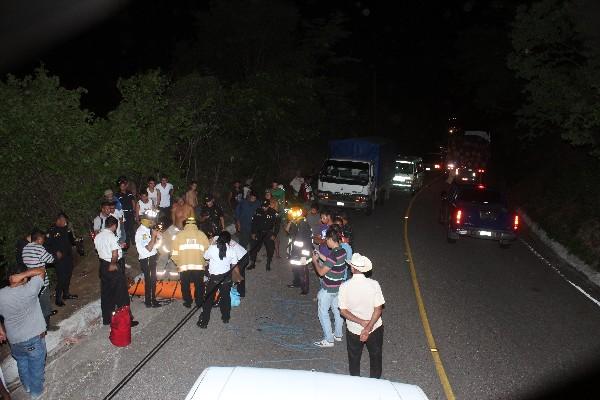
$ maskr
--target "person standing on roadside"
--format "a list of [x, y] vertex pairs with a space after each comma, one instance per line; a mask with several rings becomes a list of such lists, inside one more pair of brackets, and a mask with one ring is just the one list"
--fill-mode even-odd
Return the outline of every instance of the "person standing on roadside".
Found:
[[160, 192], [156, 187], [156, 181], [153, 177], [149, 177], [147, 181], [147, 187], [148, 197], [149, 199], [152, 203], [152, 209], [158, 210], [161, 198], [161, 196]]
[[123, 218], [125, 233], [125, 241], [128, 248], [134, 240], [135, 232], [136, 228], [135, 223], [138, 214], [137, 209], [137, 203], [134, 195], [127, 189], [128, 185], [128, 181], [126, 177], [122, 176], [118, 178], [117, 183], [120, 190], [116, 193], [116, 197], [122, 205]]
[[159, 208], [163, 218], [167, 219], [167, 226], [172, 224], [171, 217], [171, 213], [172, 199], [171, 199], [173, 192], [174, 188], [172, 184], [168, 182], [168, 178], [163, 175], [161, 178], [161, 183], [155, 187], [160, 192], [159, 201]]
[[[38, 229], [35, 229], [31, 235], [32, 242], [27, 244], [23, 249], [22, 258], [26, 267], [31, 268], [46, 268], [46, 264], [50, 264], [55, 262], [55, 257], [49, 253], [44, 246], [46, 237], [45, 233]], [[55, 330], [57, 329], [53, 327], [50, 329], [50, 316], [56, 313], [51, 309], [49, 281], [48, 275], [44, 274], [44, 283], [43, 288], [39, 293], [40, 305], [49, 330]], [[57, 259], [61, 259], [62, 255], [59, 251], [57, 254]]]
[[201, 307], [203, 299], [204, 289], [205, 260], [204, 255], [205, 251], [209, 248], [209, 240], [205, 233], [198, 229], [194, 218], [187, 218], [183, 230], [177, 233], [171, 245], [171, 257], [176, 266], [180, 275], [181, 285], [181, 290], [185, 308], [190, 308], [192, 303], [192, 297], [190, 283], [194, 284], [194, 299], [196, 306]]
[[150, 218], [148, 214], [143, 214], [140, 218], [140, 225], [137, 230], [135, 236], [135, 242], [141, 269], [144, 275], [145, 306], [155, 308], [162, 306], [156, 299], [156, 280], [157, 252], [156, 243], [161, 233], [156, 229], [152, 229], [154, 226], [154, 221]]
[[295, 177], [291, 180], [289, 184], [293, 191], [295, 196], [299, 196], [299, 193], [304, 182], [304, 178], [301, 175], [301, 171], [297, 169]]
[[363, 348], [366, 343], [370, 361], [370, 377], [379, 379], [382, 374], [382, 353], [384, 329], [381, 317], [385, 301], [379, 283], [371, 278], [367, 278], [363, 275], [372, 270], [372, 262], [366, 257], [355, 253], [349, 263], [353, 274], [352, 278], [340, 286], [338, 297], [338, 303], [341, 314], [347, 321], [347, 347], [350, 376], [360, 376], [360, 364]]
[[313, 235], [318, 233], [320, 237], [321, 229], [320, 231], [321, 223], [321, 218], [319, 210], [319, 205], [316, 203], [312, 203], [308, 214], [306, 217], [307, 221], [309, 224], [313, 233]]
[[312, 185], [312, 177], [308, 176], [304, 181], [301, 186], [299, 191], [298, 198], [303, 202], [310, 202], [314, 201], [314, 195]]
[[[130, 300], [127, 288], [127, 283], [124, 268], [123, 252], [115, 234], [117, 230], [118, 222], [114, 216], [109, 216], [106, 220], [103, 228], [96, 236], [94, 240], [94, 245], [98, 255], [100, 264], [101, 294], [101, 307], [103, 324], [108, 325], [111, 323], [112, 313], [117, 309], [130, 304]], [[134, 321], [132, 316], [131, 321], [131, 327], [138, 325], [138, 321]]]
[[252, 217], [256, 214], [256, 210], [260, 207], [260, 202], [257, 198], [256, 193], [250, 192], [247, 199], [241, 201], [236, 208], [235, 212], [237, 227], [238, 232], [239, 230], [239, 244], [246, 250], [250, 241], [252, 224]]
[[203, 231], [210, 237], [216, 236], [218, 232], [223, 231], [225, 227], [224, 222], [224, 216], [223, 209], [217, 204], [214, 196], [209, 194], [205, 198], [204, 204], [200, 214], [200, 225]]
[[241, 186], [241, 182], [236, 180], [233, 184], [231, 189], [228, 195], [228, 200], [230, 208], [235, 211], [237, 207], [241, 202], [244, 198], [244, 192]]
[[226, 325], [230, 320], [230, 315], [231, 305], [230, 292], [232, 284], [231, 271], [238, 262], [235, 251], [230, 246], [231, 235], [227, 230], [219, 233], [215, 244], [211, 245], [205, 253], [204, 258], [209, 261], [209, 280], [207, 285], [205, 302], [199, 319], [196, 325], [203, 329], [206, 329], [210, 319], [211, 312], [214, 302], [214, 294], [218, 288], [220, 297], [219, 304], [222, 320]]
[[272, 196], [277, 202], [278, 206], [276, 211], [281, 214], [284, 210], [285, 206], [285, 190], [281, 184], [280, 186], [278, 182], [274, 180], [272, 183], [272, 188], [271, 186], [270, 192]]
[[188, 187], [188, 191], [185, 194], [184, 199], [185, 203], [195, 211], [199, 205], [198, 200], [198, 189], [197, 191], [198, 186], [197, 181], [191, 181]]
[[[74, 266], [73, 261], [72, 248], [76, 243], [73, 233], [68, 226], [68, 218], [66, 214], [61, 212], [57, 216], [54, 225], [49, 228], [47, 236], [47, 246], [51, 253], [55, 255], [57, 260], [54, 264], [55, 265], [57, 281], [55, 295], [55, 304], [60, 307], [65, 305], [64, 300], [70, 300], [79, 298], [76, 294], [72, 294], [69, 290]], [[59, 254], [63, 256], [60, 259], [58, 256]]]
[[252, 219], [251, 231], [250, 256], [250, 265], [246, 268], [249, 270], [255, 268], [256, 259], [259, 251], [263, 244], [266, 248], [267, 256], [266, 270], [270, 271], [275, 246], [274, 241], [275, 240], [274, 231], [277, 214], [270, 206], [271, 202], [268, 200], [264, 200], [261, 208], [258, 208]]
[[[344, 281], [346, 266], [346, 253], [340, 246], [340, 240], [337, 230], [329, 228], [326, 233], [326, 244], [330, 249], [330, 254], [326, 256], [319, 253], [313, 255], [313, 264], [317, 273], [321, 278], [321, 288], [318, 293], [317, 297], [318, 303], [318, 316], [323, 332], [323, 339], [314, 343], [315, 346], [323, 348], [334, 346], [334, 341], [341, 342], [343, 333], [343, 320], [340, 315], [338, 304], [338, 295], [339, 287]], [[331, 320], [329, 314], [330, 309], [334, 317], [334, 329], [332, 334]]]
[[329, 255], [330, 251], [327, 245], [326, 233], [329, 228], [332, 224], [332, 218], [330, 210], [322, 210], [320, 213], [320, 224], [316, 231], [317, 232], [313, 231], [313, 243], [318, 245], [318, 249], [321, 254], [326, 257]]
[[171, 218], [172, 222], [177, 228], [182, 229], [185, 221], [188, 218], [194, 217], [195, 213], [193, 208], [189, 204], [185, 202], [184, 198], [178, 196], [172, 208], [171, 213]]
[[140, 192], [140, 198], [137, 203], [138, 216], [137, 217], [137, 222], [140, 222], [140, 217], [145, 214], [149, 211], [152, 211], [156, 209], [153, 204], [151, 200], [149, 198], [148, 193], [146, 189], [145, 189]]
[[39, 399], [44, 395], [45, 372], [45, 364], [47, 352], [45, 338], [47, 327], [40, 305], [38, 294], [43, 287], [46, 273], [45, 268], [25, 268], [19, 265], [12, 265], [8, 271], [10, 285], [0, 289], [0, 314], [4, 320], [4, 328], [0, 328], [0, 342], [9, 341], [11, 354], [16, 361], [20, 380], [26, 393], [27, 391], [32, 399]]

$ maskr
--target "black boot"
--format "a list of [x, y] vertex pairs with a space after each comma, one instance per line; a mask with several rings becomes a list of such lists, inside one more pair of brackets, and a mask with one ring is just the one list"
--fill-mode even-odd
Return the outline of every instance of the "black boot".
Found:
[[266, 270], [269, 271], [271, 270], [271, 260], [268, 260], [266, 266]]

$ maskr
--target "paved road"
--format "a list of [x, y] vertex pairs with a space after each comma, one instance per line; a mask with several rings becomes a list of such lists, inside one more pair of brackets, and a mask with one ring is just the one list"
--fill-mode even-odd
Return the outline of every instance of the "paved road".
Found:
[[[464, 240], [454, 245], [446, 244], [443, 229], [435, 222], [441, 182], [420, 193], [414, 204], [409, 222], [409, 236], [415, 264], [430, 322], [446, 371], [457, 399], [517, 398], [529, 390], [556, 380], [586, 363], [600, 350], [594, 334], [600, 329], [600, 308], [579, 292], [520, 243], [505, 251], [492, 242]], [[221, 324], [217, 309], [207, 330], [196, 328], [196, 316], [181, 329], [131, 381], [115, 398], [183, 398], [202, 370], [208, 366], [236, 365], [317, 370], [340, 373], [347, 373], [345, 341], [329, 349], [314, 348], [312, 342], [322, 338], [316, 312], [315, 292], [318, 280], [313, 276], [310, 296], [304, 297], [285, 287], [291, 275], [284, 260], [278, 260], [270, 273], [261, 268], [248, 272], [248, 295], [239, 308], [234, 309], [230, 325]], [[380, 281], [386, 301], [385, 311], [384, 378], [419, 385], [431, 399], [445, 399], [424, 334], [406, 261], [402, 226], [410, 196], [397, 193], [370, 217], [351, 213], [356, 239], [356, 250], [371, 257], [374, 263], [374, 278]], [[47, 374], [49, 399], [102, 399], [188, 311], [178, 301], [157, 310], [146, 309], [137, 298], [132, 309], [142, 324], [133, 330], [133, 344], [120, 350], [109, 344], [107, 327], [98, 327], [94, 333], [51, 361]], [[368, 375], [368, 357], [363, 356], [363, 375]]]

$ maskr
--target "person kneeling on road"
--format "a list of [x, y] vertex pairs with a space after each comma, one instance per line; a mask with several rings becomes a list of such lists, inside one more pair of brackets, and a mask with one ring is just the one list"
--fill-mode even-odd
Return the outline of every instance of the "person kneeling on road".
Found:
[[231, 307], [230, 292], [232, 284], [231, 271], [239, 262], [234, 249], [230, 246], [231, 236], [229, 232], [224, 231], [219, 234], [215, 244], [211, 245], [205, 253], [204, 258], [209, 261], [209, 265], [208, 269], [210, 278], [206, 290], [206, 297], [200, 317], [197, 324], [200, 328], [206, 329], [209, 322], [212, 309], [216, 292], [218, 289], [220, 298], [219, 303], [222, 321], [229, 324]]
[[160, 231], [157, 229], [153, 229], [155, 224], [149, 214], [146, 213], [140, 216], [140, 225], [136, 231], [135, 238], [135, 243], [139, 258], [140, 266], [144, 276], [145, 303], [146, 307], [151, 307], [156, 308], [162, 306], [156, 299], [156, 278], [157, 250], [156, 246], [157, 240], [160, 236]]
[[360, 376], [360, 360], [365, 343], [369, 352], [370, 364], [370, 378], [380, 378], [382, 374], [382, 352], [384, 328], [381, 316], [385, 301], [379, 283], [373, 279], [367, 278], [363, 275], [372, 270], [372, 262], [366, 257], [356, 252], [348, 263], [352, 270], [353, 275], [351, 279], [342, 284], [339, 289], [338, 302], [341, 314], [347, 320], [347, 347], [350, 375]]

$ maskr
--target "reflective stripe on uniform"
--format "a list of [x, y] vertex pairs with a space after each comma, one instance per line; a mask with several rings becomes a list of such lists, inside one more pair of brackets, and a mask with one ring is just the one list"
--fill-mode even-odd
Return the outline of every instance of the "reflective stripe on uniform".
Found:
[[194, 244], [182, 244], [179, 246], [179, 250], [199, 250], [204, 251], [205, 249], [203, 245], [196, 243], [192, 243]]

